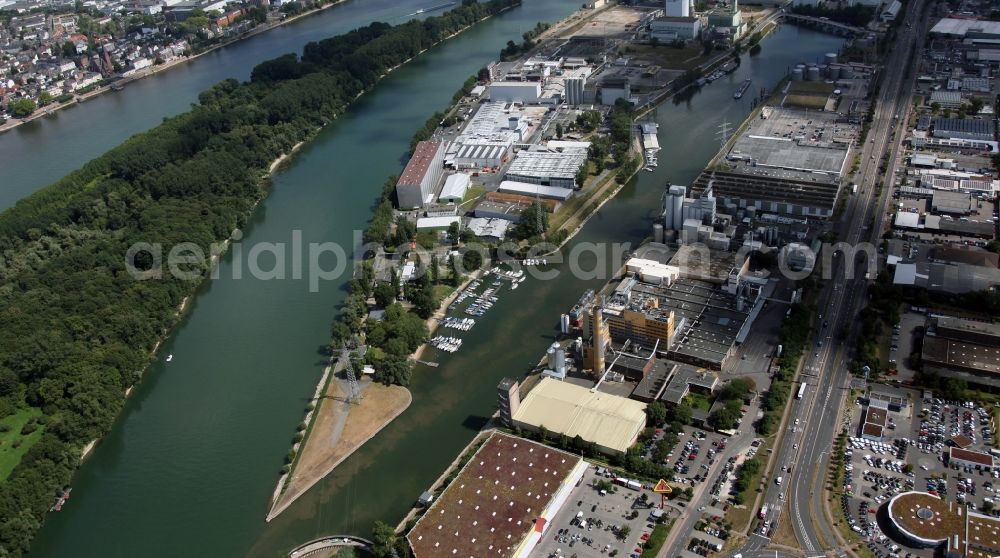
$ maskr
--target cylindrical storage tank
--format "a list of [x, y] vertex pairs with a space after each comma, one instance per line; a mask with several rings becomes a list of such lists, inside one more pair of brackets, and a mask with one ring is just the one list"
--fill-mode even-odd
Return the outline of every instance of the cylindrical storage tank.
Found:
[[826, 64], [834, 64], [838, 62], [837, 58], [838, 58], [836, 53], [826, 53], [824, 57], [824, 60]]
[[832, 80], [836, 80], [840, 78], [840, 67], [832, 64], [829, 68], [829, 78]]
[[659, 223], [655, 223], [653, 226], [653, 231], [654, 241], [657, 243], [663, 243], [664, 237], [664, 229], [663, 225]]
[[814, 65], [809, 67], [808, 66], [807, 75], [807, 81], [820, 81], [820, 68]]
[[547, 362], [547, 367], [550, 369], [555, 369], [556, 359], [556, 350], [550, 347], [546, 352]]
[[561, 376], [565, 376], [566, 372], [566, 364], [565, 351], [561, 348], [556, 351], [556, 372]]
[[746, 209], [746, 216], [752, 219], [756, 217], [757, 208], [753, 205], [749, 205]]
[[854, 72], [852, 67], [848, 66], [842, 66], [840, 72], [840, 77], [844, 79], [850, 79], [854, 77]]
[[793, 69], [792, 76], [792, 81], [804, 81], [804, 72], [803, 68], [797, 67]]
[[568, 314], [562, 314], [560, 320], [560, 330], [563, 335], [568, 334], [570, 330], [570, 319]]

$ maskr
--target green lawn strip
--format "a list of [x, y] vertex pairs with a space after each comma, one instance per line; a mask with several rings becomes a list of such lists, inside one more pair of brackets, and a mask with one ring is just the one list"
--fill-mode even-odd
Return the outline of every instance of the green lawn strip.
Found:
[[659, 524], [655, 526], [648, 539], [643, 545], [643, 551], [640, 558], [655, 558], [665, 542], [670, 531], [670, 525]]
[[0, 420], [0, 424], [10, 429], [0, 433], [0, 480], [5, 480], [21, 460], [24, 454], [41, 438], [44, 428], [40, 426], [28, 435], [21, 435], [21, 431], [25, 424], [32, 418], [43, 414], [39, 408], [27, 407], [19, 410], [15, 413]]

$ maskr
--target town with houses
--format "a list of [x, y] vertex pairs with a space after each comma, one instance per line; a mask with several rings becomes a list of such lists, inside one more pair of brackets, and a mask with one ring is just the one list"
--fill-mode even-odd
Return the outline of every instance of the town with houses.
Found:
[[298, 12], [303, 6], [279, 0], [250, 3], [227, 0], [197, 1], [161, 1], [139, 0], [121, 1], [49, 2], [0, 0], [0, 118], [24, 118], [38, 111], [45, 112], [55, 106], [83, 99], [83, 95], [99, 90], [119, 89], [127, 82], [190, 57], [212, 47], [282, 21], [289, 13]]

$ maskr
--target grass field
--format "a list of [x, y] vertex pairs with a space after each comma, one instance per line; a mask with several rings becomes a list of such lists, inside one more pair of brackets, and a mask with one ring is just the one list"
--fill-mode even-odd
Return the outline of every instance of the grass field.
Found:
[[40, 439], [44, 430], [41, 426], [25, 437], [21, 435], [21, 428], [32, 418], [43, 414], [40, 409], [30, 407], [21, 409], [16, 413], [0, 420], [0, 425], [10, 429], [0, 433], [0, 480], [6, 479], [19, 462], [28, 449]]
[[468, 188], [463, 198], [462, 205], [464, 205], [481, 197], [486, 191], [485, 186], [479, 185], [473, 185]]
[[705, 395], [696, 393], [690, 393], [687, 397], [689, 403], [693, 409], [700, 409], [706, 411], [710, 410], [713, 401]]
[[761, 445], [758, 449], [757, 456], [765, 465], [753, 477], [746, 495], [745, 507], [741, 508], [734, 506], [730, 507], [726, 514], [726, 519], [730, 524], [734, 530], [742, 532], [748, 529], [751, 521], [756, 517], [757, 509], [754, 504], [754, 502], [760, 489], [760, 484], [766, 468], [766, 461], [771, 457], [767, 450], [770, 450], [776, 437], [773, 435], [764, 439]]
[[821, 96], [804, 94], [802, 95], [790, 94], [785, 97], [784, 106], [793, 106], [814, 109], [820, 109], [826, 107], [827, 97]]
[[[435, 300], [438, 301], [444, 300], [445, 298], [455, 291], [455, 287], [448, 285], [435, 285], [433, 289]], [[442, 274], [444, 274], [446, 270], [442, 270]]]
[[836, 87], [835, 85], [817, 81], [793, 81], [789, 89], [789, 94], [813, 94], [824, 95], [824, 96], [832, 94]]

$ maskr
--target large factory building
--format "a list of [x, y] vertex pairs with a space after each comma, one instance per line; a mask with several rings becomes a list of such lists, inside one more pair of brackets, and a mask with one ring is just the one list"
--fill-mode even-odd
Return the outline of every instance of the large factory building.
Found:
[[495, 431], [466, 463], [439, 497], [421, 517], [406, 536], [415, 558], [456, 557], [460, 558], [494, 556], [509, 558], [526, 558], [540, 541], [542, 536], [548, 536], [554, 517], [566, 502], [589, 466], [580, 457], [522, 438]]
[[489, 87], [490, 102], [532, 104], [537, 104], [541, 97], [541, 84], [538, 82], [507, 82], [502, 81], [498, 82], [493, 82]]
[[735, 142], [726, 156], [727, 170], [704, 170], [691, 187], [690, 197], [697, 198], [710, 189], [720, 204], [720, 211], [732, 215], [739, 211], [748, 210], [800, 217], [827, 218], [832, 216], [851, 149], [857, 140], [859, 129], [856, 125], [840, 122], [837, 114], [784, 108], [766, 108], [759, 118], [752, 120], [748, 129]]
[[649, 350], [673, 360], [712, 370], [720, 370], [746, 336], [763, 302], [760, 286], [742, 280], [738, 271], [723, 285], [687, 276], [676, 266], [660, 265], [633, 257], [627, 264], [625, 276], [605, 299], [597, 298], [590, 313], [590, 320], [583, 329], [592, 341], [583, 347], [584, 367], [593, 370], [595, 375], [603, 373], [615, 356], [608, 354], [610, 343], [630, 344], [629, 351]]
[[525, 150], [518, 153], [508, 169], [505, 178], [511, 181], [528, 183], [572, 189], [576, 187], [576, 175], [580, 168], [587, 162], [587, 149], [568, 148], [561, 150]]
[[479, 108], [456, 139], [452, 143], [445, 158], [445, 165], [457, 168], [483, 168], [487, 167], [498, 168], [506, 161], [514, 144], [524, 140], [528, 130], [528, 123], [517, 110], [512, 110], [504, 103], [484, 103]]
[[945, 376], [963, 379], [972, 385], [994, 390], [1000, 387], [1000, 325], [992, 324], [952, 317], [940, 316], [932, 320], [923, 341], [921, 359], [925, 370]]
[[525, 430], [536, 431], [543, 427], [553, 434], [563, 434], [570, 438], [579, 436], [585, 441], [595, 444], [599, 451], [608, 455], [623, 455], [635, 442], [646, 424], [645, 403], [551, 378], [542, 378], [520, 403], [511, 419], [514, 425]]
[[399, 209], [412, 209], [422, 207], [424, 203], [432, 201], [434, 188], [442, 175], [445, 146], [444, 142], [434, 141], [422, 141], [417, 144], [413, 154], [396, 184], [396, 191]]

